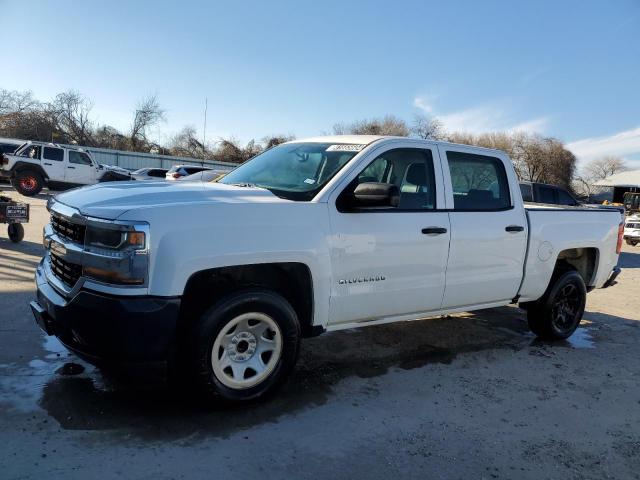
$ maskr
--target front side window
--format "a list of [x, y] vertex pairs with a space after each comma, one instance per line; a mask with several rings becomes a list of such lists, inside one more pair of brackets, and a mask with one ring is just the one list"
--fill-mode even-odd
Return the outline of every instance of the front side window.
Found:
[[41, 157], [41, 146], [37, 145], [28, 145], [22, 149], [18, 154], [19, 156], [34, 159], [40, 159]]
[[446, 151], [453, 191], [454, 205], [455, 210], [500, 210], [510, 208], [511, 204], [508, 181], [505, 169], [501, 160], [495, 157], [461, 152]]
[[391, 184], [397, 186], [400, 193], [399, 203], [397, 207], [389, 207], [389, 209], [401, 211], [432, 210], [436, 208], [436, 199], [434, 169], [432, 152], [427, 149], [395, 149], [383, 153], [371, 162], [342, 193], [338, 202], [339, 209], [348, 210], [344, 205], [347, 197], [352, 194], [359, 184], [373, 182]]
[[64, 155], [64, 150], [60, 149], [61, 148], [44, 147], [43, 152], [43, 159], [47, 160], [58, 161], [63, 161]]
[[283, 144], [272, 148], [244, 163], [221, 179], [219, 183], [243, 186], [255, 186], [264, 188], [279, 196], [293, 200], [307, 201], [312, 199], [341, 168], [359, 152], [366, 145], [359, 145], [303, 142]]
[[69, 163], [75, 164], [86, 165], [92, 165], [91, 159], [86, 153], [77, 151], [69, 150]]

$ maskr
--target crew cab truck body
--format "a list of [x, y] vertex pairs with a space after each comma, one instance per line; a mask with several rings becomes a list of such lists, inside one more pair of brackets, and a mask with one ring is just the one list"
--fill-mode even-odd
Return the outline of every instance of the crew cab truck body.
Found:
[[88, 152], [78, 148], [63, 147], [57, 144], [29, 141], [12, 154], [6, 154], [0, 157], [0, 175], [10, 179], [13, 186], [19, 193], [28, 196], [33, 196], [40, 192], [45, 185], [52, 189], [62, 189], [92, 184], [105, 181], [130, 180], [131, 176], [122, 171], [113, 170], [97, 163]]
[[549, 339], [569, 337], [580, 322], [588, 290], [613, 285], [622, 235], [620, 211], [582, 208], [524, 207], [513, 164], [503, 152], [453, 144], [393, 137], [335, 136], [290, 142], [267, 151], [228, 174], [218, 183], [119, 182], [88, 187], [61, 194], [50, 202], [51, 220], [44, 233], [47, 252], [36, 272], [37, 300], [30, 305], [40, 326], [81, 356], [96, 362], [170, 362], [176, 372], [189, 376], [204, 394], [238, 400], [260, 397], [275, 388], [294, 367], [301, 337], [343, 329], [520, 303], [528, 312], [529, 325], [537, 335]]

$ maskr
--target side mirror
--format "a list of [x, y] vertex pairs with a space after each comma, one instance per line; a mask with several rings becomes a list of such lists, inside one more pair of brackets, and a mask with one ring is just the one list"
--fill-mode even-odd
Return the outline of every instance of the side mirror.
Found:
[[399, 204], [400, 192], [398, 187], [393, 184], [374, 182], [366, 182], [358, 185], [355, 189], [353, 194], [354, 202], [354, 206], [365, 207], [397, 207]]

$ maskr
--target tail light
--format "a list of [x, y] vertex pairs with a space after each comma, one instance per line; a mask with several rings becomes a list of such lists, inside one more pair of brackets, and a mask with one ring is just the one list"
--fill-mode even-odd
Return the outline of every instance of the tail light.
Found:
[[0, 165], [4, 165], [9, 163], [9, 159], [3, 154], [0, 154]]
[[623, 240], [624, 230], [624, 223], [622, 222], [619, 224], [617, 241], [616, 252], [618, 254], [622, 253], [621, 252]]
[[181, 177], [181, 174], [177, 172], [173, 173], [171, 175], [172, 178], [177, 179]]

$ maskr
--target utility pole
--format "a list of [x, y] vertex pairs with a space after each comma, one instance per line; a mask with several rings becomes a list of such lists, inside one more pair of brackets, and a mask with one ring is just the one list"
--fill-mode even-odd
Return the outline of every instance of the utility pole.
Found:
[[203, 161], [202, 166], [206, 166], [203, 164], [206, 159], [206, 134], [207, 114], [208, 100], [205, 96], [204, 122], [203, 131]]

